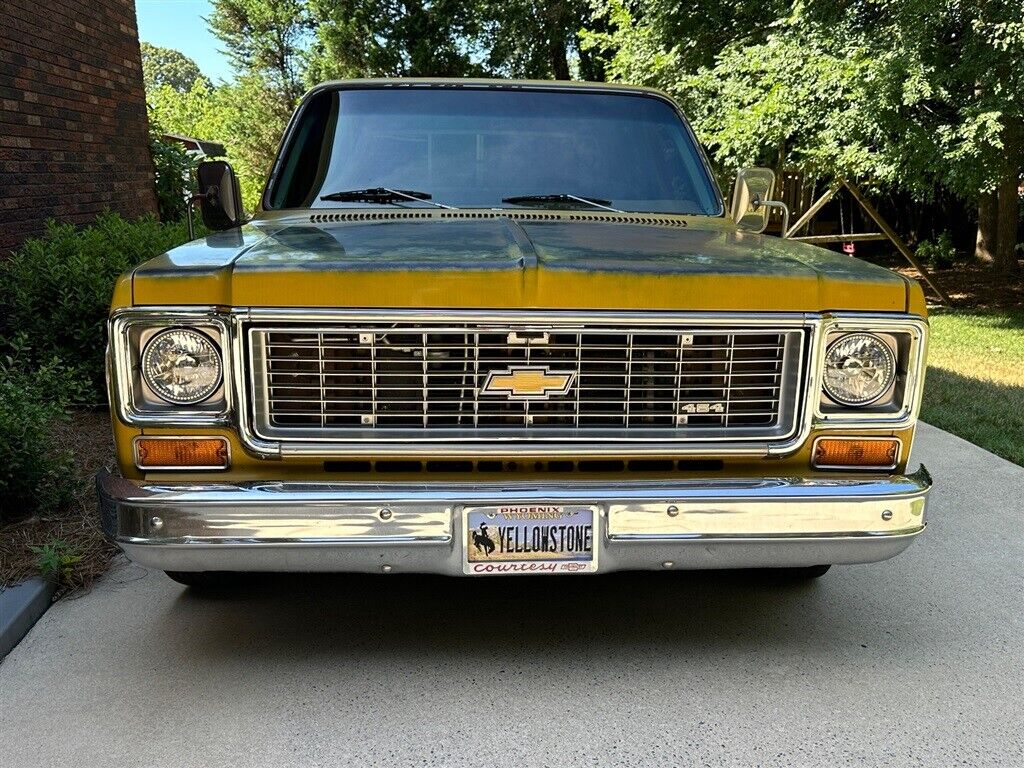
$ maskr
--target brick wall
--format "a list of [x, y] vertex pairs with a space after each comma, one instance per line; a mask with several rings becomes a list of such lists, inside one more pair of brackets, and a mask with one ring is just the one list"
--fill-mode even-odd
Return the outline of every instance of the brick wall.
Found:
[[0, 255], [41, 230], [47, 218], [80, 224], [87, 223], [106, 208], [131, 217], [156, 210], [134, 0], [0, 0], [0, 165]]

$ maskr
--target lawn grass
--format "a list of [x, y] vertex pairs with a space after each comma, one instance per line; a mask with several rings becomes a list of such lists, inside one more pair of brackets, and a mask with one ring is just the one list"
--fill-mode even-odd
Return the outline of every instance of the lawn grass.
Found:
[[1024, 311], [973, 312], [950, 310], [940, 310], [932, 314], [928, 370], [921, 416], [924, 421], [957, 435], [1024, 467]]

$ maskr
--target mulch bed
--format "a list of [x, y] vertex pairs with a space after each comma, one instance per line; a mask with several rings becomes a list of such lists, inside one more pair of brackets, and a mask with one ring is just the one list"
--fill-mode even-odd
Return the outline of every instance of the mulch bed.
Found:
[[[1024, 266], [1022, 266], [1022, 275], [1011, 279], [996, 273], [989, 267], [973, 263], [956, 265], [953, 269], [930, 270], [931, 279], [950, 296], [953, 309], [972, 310], [999, 310], [1024, 309]], [[920, 273], [912, 267], [899, 267], [895, 270], [908, 277], [920, 280]], [[922, 287], [930, 300], [938, 301], [931, 288], [922, 281]]]
[[38, 556], [29, 549], [54, 540], [65, 541], [82, 559], [74, 564], [70, 577], [58, 585], [58, 597], [87, 588], [106, 571], [118, 549], [104, 538], [100, 527], [93, 476], [101, 467], [114, 465], [114, 449], [109, 415], [105, 409], [97, 411], [77, 411], [57, 429], [60, 444], [74, 453], [76, 475], [80, 480], [73, 502], [69, 506], [54, 513], [4, 524], [0, 533], [0, 585], [15, 584], [39, 573]]

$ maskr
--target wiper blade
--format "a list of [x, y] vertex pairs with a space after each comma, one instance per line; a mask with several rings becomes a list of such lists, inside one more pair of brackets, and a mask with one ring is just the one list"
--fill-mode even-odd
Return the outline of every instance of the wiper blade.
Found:
[[399, 190], [381, 187], [373, 188], [350, 190], [331, 193], [321, 196], [319, 200], [339, 202], [366, 202], [384, 204], [396, 204], [403, 201], [423, 202], [438, 208], [450, 209], [454, 207], [431, 201], [432, 196], [428, 193], [412, 190]]
[[522, 195], [503, 198], [501, 202], [517, 205], [525, 205], [539, 203], [563, 203], [579, 202], [601, 209], [619, 213], [624, 212], [610, 206], [610, 201], [597, 198], [585, 197], [568, 194], [548, 194], [546, 195]]

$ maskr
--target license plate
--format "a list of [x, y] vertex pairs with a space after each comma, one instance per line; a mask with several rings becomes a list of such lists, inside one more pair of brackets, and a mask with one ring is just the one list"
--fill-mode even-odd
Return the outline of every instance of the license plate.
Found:
[[578, 505], [513, 504], [500, 506], [467, 508], [464, 513], [465, 535], [464, 572], [472, 575], [531, 573], [583, 573], [596, 571], [595, 510], [592, 506]]

